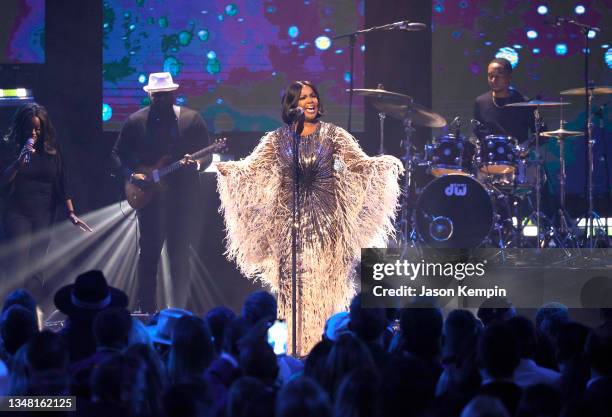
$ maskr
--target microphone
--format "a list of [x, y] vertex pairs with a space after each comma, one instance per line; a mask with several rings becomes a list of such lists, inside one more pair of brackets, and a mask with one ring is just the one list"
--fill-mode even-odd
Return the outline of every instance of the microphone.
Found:
[[458, 116], [453, 119], [453, 121], [449, 124], [452, 126], [461, 127], [462, 123], [461, 118], [462, 117]]
[[423, 23], [416, 22], [412, 22], [406, 20], [402, 21], [401, 21], [390, 24], [389, 30], [396, 30], [415, 31], [419, 31], [427, 29], [427, 25]]
[[24, 159], [24, 163], [29, 163], [31, 159], [32, 151], [29, 150], [25, 147], [30, 146], [34, 147], [33, 146], [35, 142], [36, 141], [32, 138], [28, 138], [22, 150], [22, 154], [25, 154]]
[[301, 107], [297, 107], [290, 109], [288, 112], [289, 119], [293, 121], [296, 121], [304, 115], [304, 109]]
[[476, 127], [476, 128], [480, 128], [484, 127], [484, 124], [479, 121], [475, 119], [470, 119], [470, 123]]
[[601, 32], [601, 28], [592, 26], [578, 22], [575, 20], [570, 18], [564, 17], [557, 17], [551, 24], [554, 26], [559, 27], [563, 26], [565, 24], [571, 24], [581, 28], [585, 30], [591, 30], [595, 32]]

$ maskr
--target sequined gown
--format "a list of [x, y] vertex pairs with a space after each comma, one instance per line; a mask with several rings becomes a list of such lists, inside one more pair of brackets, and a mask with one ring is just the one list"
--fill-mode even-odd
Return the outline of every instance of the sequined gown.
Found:
[[[299, 160], [299, 196], [297, 320], [297, 355], [305, 355], [321, 339], [326, 319], [334, 313], [345, 309], [355, 292], [354, 270], [362, 247], [383, 247], [394, 232], [393, 223], [397, 208], [400, 191], [398, 179], [403, 170], [400, 160], [391, 156], [368, 157], [349, 133], [333, 124], [321, 122], [315, 133], [300, 139]], [[218, 174], [218, 189], [227, 232], [227, 257], [236, 262], [241, 272], [249, 278], [262, 280], [278, 297], [279, 317], [287, 320], [291, 336], [291, 237], [293, 194], [293, 138], [287, 126], [265, 135], [251, 155], [240, 161], [223, 163], [224, 175]]]

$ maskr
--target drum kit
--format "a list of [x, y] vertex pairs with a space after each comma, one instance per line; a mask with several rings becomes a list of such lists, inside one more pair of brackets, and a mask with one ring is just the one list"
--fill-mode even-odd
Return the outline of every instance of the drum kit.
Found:
[[[508, 104], [509, 107], [527, 107], [533, 110], [535, 118], [534, 140], [521, 146], [513, 136], [497, 135], [474, 135], [467, 137], [461, 134], [461, 123], [457, 117], [451, 124], [453, 132], [433, 139], [424, 148], [423, 153], [417, 153], [412, 140], [415, 125], [438, 128], [446, 126], [446, 120], [440, 115], [415, 102], [410, 96], [386, 90], [380, 85], [375, 89], [354, 89], [355, 94], [366, 97], [379, 112], [380, 130], [380, 154], [384, 153], [384, 121], [387, 116], [402, 120], [405, 132], [402, 144], [405, 173], [403, 188], [402, 212], [398, 224], [399, 244], [440, 248], [467, 248], [490, 247], [498, 248], [549, 247], [579, 247], [578, 236], [575, 225], [566, 211], [565, 200], [566, 174], [564, 152], [565, 139], [585, 135], [583, 131], [566, 131], [561, 115], [560, 129], [542, 132], [541, 108], [562, 107], [570, 103], [537, 100]], [[552, 222], [541, 212], [541, 187], [546, 179], [538, 149], [541, 137], [557, 139], [560, 150], [558, 221]], [[415, 170], [424, 168], [432, 177], [427, 184], [415, 184]], [[591, 95], [612, 93], [611, 87], [594, 87], [589, 90]], [[562, 91], [562, 95], [585, 95], [585, 88]], [[532, 224], [536, 230], [532, 239], [525, 237], [524, 227]], [[587, 197], [592, 201], [592, 163]]]

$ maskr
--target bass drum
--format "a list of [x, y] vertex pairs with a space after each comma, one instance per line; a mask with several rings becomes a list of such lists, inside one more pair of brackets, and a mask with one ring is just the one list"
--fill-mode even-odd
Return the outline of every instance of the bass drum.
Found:
[[446, 175], [436, 179], [424, 188], [417, 202], [416, 225], [420, 236], [427, 245], [437, 248], [473, 248], [479, 246], [488, 236], [492, 228], [494, 220], [494, 214], [493, 205], [489, 193], [482, 184], [472, 177], [464, 175]]

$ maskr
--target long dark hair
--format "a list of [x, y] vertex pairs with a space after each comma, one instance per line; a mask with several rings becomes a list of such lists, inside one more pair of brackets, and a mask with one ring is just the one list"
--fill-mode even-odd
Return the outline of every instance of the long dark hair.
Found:
[[317, 119], [321, 117], [324, 113], [324, 109], [321, 100], [320, 95], [316, 87], [310, 81], [296, 81], [289, 85], [285, 91], [281, 100], [282, 106], [282, 119], [286, 124], [290, 125], [293, 121], [288, 111], [297, 107], [300, 97], [302, 88], [305, 86], [309, 86], [318, 98], [318, 110]]
[[172, 345], [170, 351], [168, 363], [168, 371], [171, 381], [175, 383], [203, 376], [206, 369], [215, 357], [215, 350], [210, 330], [204, 320], [197, 317], [187, 316], [183, 316], [177, 322], [172, 337]]
[[40, 136], [35, 145], [36, 150], [43, 150], [51, 155], [57, 153], [55, 138], [56, 140], [56, 132], [47, 111], [45, 107], [36, 103], [29, 103], [19, 108], [15, 113], [13, 117], [12, 123], [3, 139], [12, 147], [17, 151], [23, 147], [26, 141], [30, 136], [30, 132], [26, 131], [28, 123], [36, 116], [40, 120], [41, 130]]

